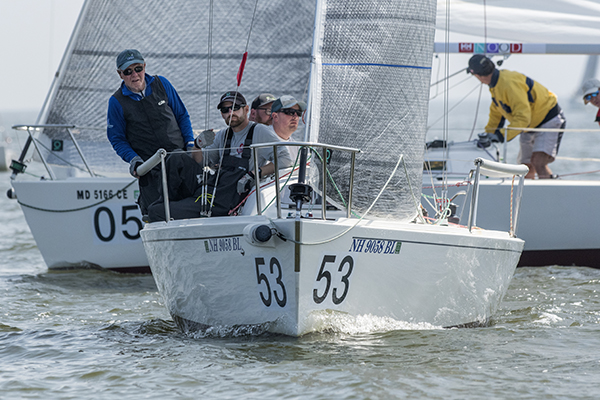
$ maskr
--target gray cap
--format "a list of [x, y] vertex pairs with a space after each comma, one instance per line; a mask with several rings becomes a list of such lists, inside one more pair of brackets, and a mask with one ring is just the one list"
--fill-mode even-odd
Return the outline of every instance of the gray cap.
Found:
[[583, 83], [582, 88], [582, 96], [584, 97], [589, 94], [599, 91], [600, 85], [600, 80], [596, 79], [588, 79]]
[[271, 108], [271, 112], [278, 112], [282, 109], [292, 108], [293, 106], [297, 104], [301, 111], [305, 111], [307, 106], [305, 102], [299, 101], [293, 97], [289, 95], [282, 96], [274, 102]]
[[275, 96], [269, 93], [263, 93], [256, 97], [252, 102], [251, 107], [252, 109], [256, 109], [266, 104], [272, 103], [276, 100]]
[[139, 63], [141, 64], [145, 63], [144, 59], [139, 51], [134, 49], [126, 49], [119, 54], [116, 61], [117, 69], [122, 71], [131, 65]]

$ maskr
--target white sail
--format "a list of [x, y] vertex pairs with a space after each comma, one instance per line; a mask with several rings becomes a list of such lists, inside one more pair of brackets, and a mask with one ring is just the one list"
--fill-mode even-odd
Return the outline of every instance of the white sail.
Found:
[[[371, 211], [370, 217], [392, 217], [398, 219], [412, 219], [416, 213], [414, 197], [419, 200], [422, 173], [423, 151], [428, 104], [429, 83], [431, 70], [431, 48], [434, 36], [435, 10], [433, 2], [397, 1], [365, 1], [328, 0], [324, 2], [323, 17], [317, 19], [324, 25], [315, 29], [323, 38], [313, 62], [319, 62], [316, 90], [320, 100], [318, 127], [311, 132], [310, 140], [358, 148], [363, 151], [357, 156], [357, 166], [354, 184], [354, 208], [361, 214], [372, 204], [387, 180], [392, 179]], [[346, 188], [348, 183], [346, 179], [350, 166], [349, 155], [333, 153], [329, 166], [338, 188]], [[336, 198], [342, 204], [344, 199]]]
[[[290, 94], [300, 99], [306, 99], [309, 71], [314, 9], [312, 4], [279, 0], [256, 3], [240, 0], [229, 1], [225, 4], [212, 0], [193, 1], [175, 0], [169, 2], [136, 0], [124, 2], [116, 0], [86, 1], [50, 98], [47, 103], [40, 123], [76, 125], [82, 127], [76, 137], [93, 170], [98, 173], [108, 173], [115, 170], [126, 171], [128, 166], [117, 157], [106, 138], [106, 111], [109, 98], [119, 86], [120, 79], [116, 71], [115, 60], [118, 53], [127, 48], [137, 48], [144, 55], [147, 65], [146, 73], [166, 76], [177, 90], [190, 114], [193, 127], [199, 129], [223, 127], [223, 122], [216, 108], [219, 98], [225, 91], [235, 89], [237, 73], [243, 53], [247, 50], [249, 54], [240, 90], [249, 102], [259, 93], [268, 92], [278, 95]], [[42, 138], [50, 150], [50, 139], [64, 140], [64, 148], [60, 151], [49, 150], [45, 156], [51, 164], [82, 166], [81, 159], [63, 129], [46, 129]], [[255, 11], [254, 26], [261, 27], [251, 31], [252, 16]]]

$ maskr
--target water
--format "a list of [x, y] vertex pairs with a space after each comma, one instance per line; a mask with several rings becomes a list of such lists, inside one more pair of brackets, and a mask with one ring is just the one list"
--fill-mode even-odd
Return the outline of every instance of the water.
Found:
[[177, 328], [167, 313], [151, 275], [125, 275], [96, 270], [48, 271], [38, 251], [17, 203], [4, 197], [9, 181], [9, 173], [0, 173], [0, 376], [0, 399], [180, 399], [205, 398], [228, 399], [378, 399], [401, 398], [446, 399], [546, 399], [597, 399], [597, 382], [600, 377], [600, 354], [594, 350], [600, 346], [600, 270], [575, 267], [518, 268], [502, 306], [489, 327], [468, 329], [443, 329], [398, 322], [357, 319], [335, 333], [312, 334], [299, 339], [267, 334], [256, 336], [235, 335], [185, 336]]

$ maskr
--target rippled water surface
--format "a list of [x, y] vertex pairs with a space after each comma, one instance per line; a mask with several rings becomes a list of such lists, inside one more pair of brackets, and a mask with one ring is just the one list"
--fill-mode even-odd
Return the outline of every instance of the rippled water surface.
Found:
[[181, 334], [167, 314], [151, 275], [125, 275], [96, 270], [48, 271], [36, 247], [17, 203], [6, 198], [4, 193], [8, 187], [8, 173], [0, 173], [0, 385], [0, 399], [107, 399], [155, 399], [196, 398], [243, 399], [262, 398], [361, 399], [415, 398], [432, 399], [597, 399], [600, 376], [600, 298], [600, 271], [586, 268], [547, 267], [518, 269], [505, 300], [490, 327], [448, 330], [407, 324], [358, 319], [336, 333], [313, 334], [298, 339], [273, 335], [245, 336], [215, 334], [208, 337], [192, 337]]

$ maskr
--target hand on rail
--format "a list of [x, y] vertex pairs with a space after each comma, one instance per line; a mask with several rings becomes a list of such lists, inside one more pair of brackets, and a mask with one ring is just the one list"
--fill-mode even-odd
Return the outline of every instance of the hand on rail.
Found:
[[140, 178], [139, 177], [137, 173], [137, 168], [141, 165], [143, 164], [143, 159], [139, 156], [135, 156], [130, 162], [130, 166], [129, 170], [131, 175], [136, 178]]

